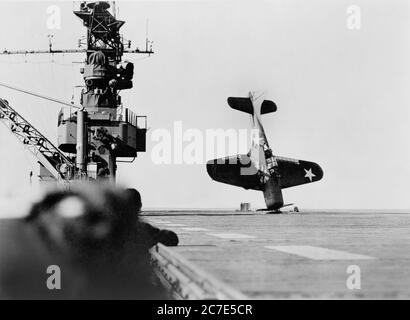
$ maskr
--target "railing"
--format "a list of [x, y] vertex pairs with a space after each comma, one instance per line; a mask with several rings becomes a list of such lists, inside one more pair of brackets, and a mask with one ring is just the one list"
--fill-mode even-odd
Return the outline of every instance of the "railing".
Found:
[[147, 117], [145, 116], [139, 116], [134, 113], [134, 112], [127, 108], [125, 108], [124, 113], [124, 121], [140, 129], [147, 129]]

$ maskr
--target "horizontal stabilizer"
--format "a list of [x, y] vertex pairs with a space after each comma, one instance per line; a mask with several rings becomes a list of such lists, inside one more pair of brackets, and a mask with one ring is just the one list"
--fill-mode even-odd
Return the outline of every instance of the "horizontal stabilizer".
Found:
[[275, 112], [277, 111], [277, 107], [275, 103], [273, 101], [269, 100], [264, 100], [261, 106], [261, 112], [262, 116], [264, 114]]
[[234, 109], [253, 115], [254, 109], [253, 111], [253, 106], [252, 102], [250, 98], [230, 97], [227, 99], [229, 106]]
[[[252, 100], [249, 98], [233, 97], [229, 97], [228, 99], [228, 103], [231, 108], [253, 115], [254, 111]], [[276, 105], [273, 101], [269, 100], [264, 100], [261, 105], [261, 109], [260, 111], [261, 115], [274, 112], [278, 109]]]

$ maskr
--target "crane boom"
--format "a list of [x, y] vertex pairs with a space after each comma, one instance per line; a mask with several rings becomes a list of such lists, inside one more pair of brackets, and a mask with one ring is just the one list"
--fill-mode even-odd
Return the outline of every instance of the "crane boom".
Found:
[[43, 135], [10, 106], [6, 100], [0, 98], [0, 122], [4, 124], [11, 132], [38, 160], [53, 176], [58, 182], [68, 183], [73, 177], [75, 175], [76, 169], [75, 163], [68, 158], [65, 154], [56, 147]]

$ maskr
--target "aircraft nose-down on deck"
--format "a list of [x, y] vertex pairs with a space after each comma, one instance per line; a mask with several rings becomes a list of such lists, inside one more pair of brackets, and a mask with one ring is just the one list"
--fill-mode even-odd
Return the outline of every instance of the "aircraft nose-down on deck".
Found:
[[238, 155], [216, 159], [207, 162], [207, 172], [212, 179], [219, 182], [249, 189], [262, 191], [264, 194], [265, 202], [269, 210], [278, 210], [284, 206], [282, 189], [319, 181], [323, 178], [323, 170], [317, 163], [303, 160], [287, 158], [274, 155], [269, 145], [259, 115], [275, 112], [277, 109], [275, 102], [269, 100], [257, 101], [250, 92], [249, 98], [228, 98], [228, 104], [234, 109], [251, 114], [253, 126], [253, 133], [251, 149], [248, 154]]

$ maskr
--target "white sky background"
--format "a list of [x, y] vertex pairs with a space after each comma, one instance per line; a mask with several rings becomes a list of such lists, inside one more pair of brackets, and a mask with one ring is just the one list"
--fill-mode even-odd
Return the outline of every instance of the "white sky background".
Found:
[[[318, 162], [326, 174], [321, 182], [284, 190], [285, 203], [294, 202], [303, 208], [409, 208], [410, 150], [408, 140], [410, 136], [409, 90], [410, 70], [409, 60], [410, 2], [396, 0], [345, 1], [341, 0], [285, 0], [277, 1], [192, 1], [117, 2], [119, 18], [127, 21], [121, 32], [136, 45], [144, 46], [145, 22], [149, 17], [149, 36], [154, 42], [155, 55], [146, 60], [140, 55], [126, 57], [135, 63], [134, 89], [122, 92], [123, 103], [139, 114], [148, 116], [150, 132], [157, 128], [173, 129], [173, 122], [182, 120], [184, 129], [249, 128], [248, 115], [230, 109], [226, 102], [228, 96], [245, 96], [249, 90], [266, 90], [269, 98], [278, 103], [278, 112], [263, 116], [266, 132], [275, 154]], [[152, 143], [148, 135], [148, 152], [140, 155], [133, 164], [119, 164], [118, 183], [141, 190], [144, 207], [226, 208], [239, 207], [239, 202], [251, 202], [254, 208], [265, 207], [262, 193], [217, 183], [211, 180], [204, 165], [154, 165], [151, 160]], [[76, 48], [78, 38], [86, 34], [81, 21], [72, 14], [73, 2], [2, 2], [0, 6], [0, 49], [47, 49], [47, 34], [54, 33], [54, 48]], [[32, 57], [0, 56], [0, 81], [70, 101], [74, 86], [82, 84], [79, 64], [72, 65], [71, 61], [83, 61], [83, 55], [55, 56], [53, 64], [49, 55]], [[26, 195], [30, 191], [28, 173], [37, 167], [35, 159], [0, 125], [0, 197]], [[0, 95], [52, 140], [56, 141], [58, 105], [0, 87]], [[47, 30], [47, 6], [57, 3], [62, 7], [62, 30]], [[355, 31], [346, 29], [347, 7], [352, 4], [359, 5], [362, 11], [362, 28]]]

